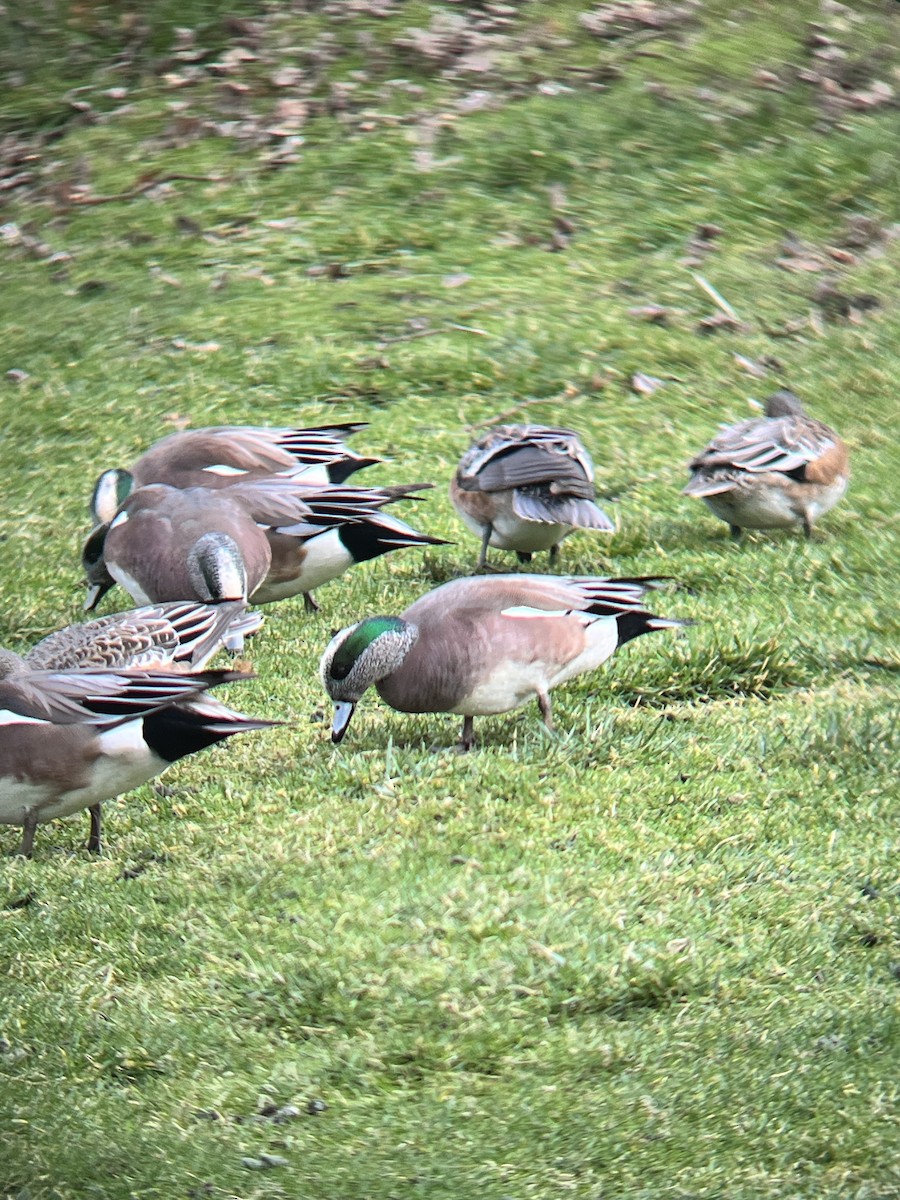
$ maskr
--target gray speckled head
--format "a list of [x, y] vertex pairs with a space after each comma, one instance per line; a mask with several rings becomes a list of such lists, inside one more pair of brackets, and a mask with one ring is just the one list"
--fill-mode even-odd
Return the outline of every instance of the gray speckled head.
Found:
[[328, 645], [321, 659], [320, 672], [324, 688], [337, 706], [332, 732], [332, 741], [339, 742], [345, 733], [357, 702], [368, 688], [387, 676], [401, 665], [418, 637], [418, 628], [396, 617], [381, 616], [367, 618], [339, 632]]
[[773, 418], [788, 416], [799, 416], [804, 415], [803, 405], [798, 396], [788, 389], [781, 389], [767, 398], [765, 411], [768, 417]]

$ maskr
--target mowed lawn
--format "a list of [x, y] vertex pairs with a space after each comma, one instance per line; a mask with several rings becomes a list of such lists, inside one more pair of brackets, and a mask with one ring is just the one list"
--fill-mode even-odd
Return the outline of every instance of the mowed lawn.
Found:
[[[453, 545], [380, 558], [321, 590], [313, 617], [295, 600], [272, 607], [247, 653], [258, 678], [220, 692], [236, 708], [290, 722], [184, 761], [158, 782], [108, 804], [103, 857], [85, 853], [86, 815], [39, 828], [32, 862], [12, 857], [20, 831], [0, 826], [0, 1192], [7, 1199], [231, 1197], [300, 1200], [770, 1198], [892, 1200], [900, 1194], [900, 938], [896, 778], [900, 204], [896, 4], [659, 5], [367, 3], [277, 6], [227, 22], [215, 3], [160, 7], [147, 36], [100, 5], [62, 6], [43, 40], [17, 5], [7, 4], [2, 179], [32, 175], [0, 190], [1, 642], [18, 650], [81, 615], [80, 552], [92, 479], [183, 424], [370, 422], [353, 447], [388, 459], [358, 481], [436, 485], [401, 515]], [[604, 668], [554, 692], [555, 734], [544, 730], [535, 706], [476, 722], [477, 750], [457, 754], [458, 717], [399, 715], [369, 694], [337, 749], [317, 662], [333, 631], [367, 614], [399, 612], [426, 589], [472, 570], [478, 549], [445, 494], [456, 461], [485, 421], [500, 417], [573, 426], [596, 458], [600, 503], [618, 524], [614, 536], [575, 534], [562, 547], [565, 573], [672, 576], [653, 609], [697, 624], [633, 641]], [[749, 534], [737, 545], [703, 505], [680, 495], [691, 453], [781, 385], [793, 388], [851, 447], [852, 487], [808, 543], [799, 533]], [[130, 606], [116, 590], [101, 611]]]

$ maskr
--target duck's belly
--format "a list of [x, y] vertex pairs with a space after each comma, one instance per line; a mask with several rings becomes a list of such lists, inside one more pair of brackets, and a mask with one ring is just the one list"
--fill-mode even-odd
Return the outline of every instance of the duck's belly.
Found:
[[547, 667], [542, 661], [524, 664], [505, 661], [495, 666], [461, 701], [448, 711], [456, 714], [474, 716], [503, 713], [518, 707], [540, 692], [547, 690]]
[[781, 487], [758, 484], [752, 487], [740, 488], [703, 498], [706, 504], [716, 517], [730, 524], [744, 528], [759, 529], [788, 527], [802, 520], [803, 512]]

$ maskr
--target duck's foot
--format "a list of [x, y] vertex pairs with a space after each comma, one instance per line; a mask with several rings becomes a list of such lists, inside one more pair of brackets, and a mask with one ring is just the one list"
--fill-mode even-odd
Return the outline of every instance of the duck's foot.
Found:
[[90, 830], [86, 848], [90, 853], [99, 854], [102, 848], [102, 814], [101, 803], [99, 802], [89, 807], [90, 821]]
[[736, 542], [741, 540], [742, 535], [742, 527], [735, 525], [730, 525], [729, 528], [732, 540]]
[[533, 557], [532, 553], [517, 551], [516, 556], [519, 563], [523, 564], [527, 564], [531, 562]]

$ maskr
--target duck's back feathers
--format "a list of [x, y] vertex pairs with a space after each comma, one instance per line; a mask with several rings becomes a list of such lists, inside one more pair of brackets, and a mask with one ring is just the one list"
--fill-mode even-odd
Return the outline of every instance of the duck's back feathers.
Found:
[[461, 460], [457, 477], [462, 490], [492, 492], [546, 485], [553, 494], [593, 499], [593, 462], [575, 433], [568, 429], [530, 425], [500, 425], [493, 429], [470, 448]]
[[794, 396], [794, 404], [781, 403], [782, 397], [792, 397], [791, 393], [781, 392], [770, 398], [766, 416], [754, 418], [725, 428], [688, 465], [694, 476], [684, 490], [684, 494], [701, 497], [719, 494], [737, 486], [743, 476], [775, 474], [784, 476], [793, 481], [831, 484], [847, 467], [846, 447], [836, 433], [825, 424], [808, 416]]
[[24, 664], [29, 669], [55, 671], [90, 668], [117, 668], [200, 670], [229, 637], [245, 637], [257, 632], [262, 622], [261, 614], [247, 611], [242, 601], [212, 606], [186, 600], [147, 606], [102, 617], [80, 625], [69, 626], [43, 639], [27, 655]]

